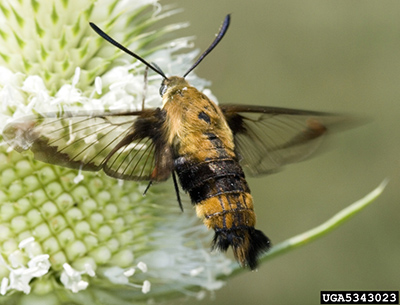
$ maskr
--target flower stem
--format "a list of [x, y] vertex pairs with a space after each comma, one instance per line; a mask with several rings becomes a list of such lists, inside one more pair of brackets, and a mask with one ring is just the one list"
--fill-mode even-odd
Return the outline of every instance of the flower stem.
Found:
[[[379, 197], [385, 188], [389, 179], [385, 179], [379, 186], [361, 199], [348, 206], [320, 225], [305, 232], [290, 238], [272, 247], [271, 250], [264, 254], [259, 260], [260, 264], [264, 263], [269, 260], [301, 246], [303, 246], [316, 239], [325, 235], [359, 212]], [[234, 263], [233, 272], [227, 277], [231, 277], [247, 271], [247, 270]], [[224, 279], [228, 276], [223, 276], [218, 279]]]

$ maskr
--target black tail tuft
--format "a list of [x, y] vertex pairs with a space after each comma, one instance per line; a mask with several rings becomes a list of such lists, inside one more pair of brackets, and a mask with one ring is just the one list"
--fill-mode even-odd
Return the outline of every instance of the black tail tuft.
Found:
[[262, 231], [251, 228], [238, 229], [220, 230], [216, 231], [212, 244], [212, 249], [217, 249], [225, 252], [231, 245], [236, 260], [243, 266], [248, 266], [252, 270], [256, 269], [258, 264], [257, 259], [262, 253], [267, 251], [270, 247], [270, 240], [264, 235]]

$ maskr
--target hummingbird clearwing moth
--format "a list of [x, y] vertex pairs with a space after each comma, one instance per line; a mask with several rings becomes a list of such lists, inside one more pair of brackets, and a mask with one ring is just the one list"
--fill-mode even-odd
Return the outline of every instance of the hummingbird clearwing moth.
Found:
[[163, 104], [161, 108], [138, 111], [101, 112], [53, 113], [23, 117], [8, 124], [3, 131], [4, 140], [18, 152], [29, 150], [33, 153], [35, 159], [60, 166], [88, 171], [103, 171], [108, 175], [118, 179], [154, 182], [162, 182], [173, 176], [178, 201], [181, 206], [176, 175], [183, 190], [189, 194], [198, 215], [207, 227], [216, 231], [212, 247], [225, 251], [230, 247], [239, 263], [252, 269], [257, 268], [257, 257], [270, 248], [270, 240], [260, 231], [255, 229], [256, 219], [249, 187], [244, 174], [255, 176], [275, 172], [287, 164], [297, 162], [307, 158], [316, 150], [327, 131], [342, 121], [342, 117], [327, 113], [271, 107], [239, 105], [217, 105], [204, 94], [188, 83], [185, 78], [212, 50], [222, 39], [230, 25], [230, 15], [227, 15], [214, 41], [182, 77], [177, 76], [167, 77], [157, 65], [149, 63], [117, 42], [92, 23], [89, 24], [99, 35], [112, 44], [140, 61], [163, 78], [160, 90]]

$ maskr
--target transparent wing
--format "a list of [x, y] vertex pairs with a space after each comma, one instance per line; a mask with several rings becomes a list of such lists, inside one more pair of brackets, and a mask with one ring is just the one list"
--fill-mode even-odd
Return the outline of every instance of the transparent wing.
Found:
[[142, 177], [147, 180], [151, 180], [150, 178], [155, 166], [155, 152], [154, 145], [149, 137], [137, 140], [118, 148], [110, 157], [107, 161], [103, 169], [109, 175], [120, 179], [129, 180], [133, 179], [138, 181], [138, 177]]
[[234, 135], [235, 147], [237, 153], [241, 164], [248, 174], [255, 176], [262, 174], [268, 174], [276, 171], [286, 164], [302, 161], [306, 159], [314, 153], [320, 145], [324, 137], [330, 129], [344, 123], [349, 118], [333, 114], [318, 112], [269, 107], [232, 105], [219, 105]]
[[[163, 143], [158, 133], [162, 133], [157, 127], [158, 125], [161, 129], [162, 121], [161, 109], [136, 112], [96, 114], [90, 113], [66, 114], [59, 116], [52, 113], [38, 116], [30, 116], [19, 119], [7, 125], [3, 132], [4, 138], [12, 148], [20, 152], [29, 149], [34, 153], [34, 158], [41, 161], [66, 167], [91, 171], [96, 171], [103, 169], [109, 175], [120, 179], [137, 180], [159, 180], [159, 178], [152, 175], [158, 163], [155, 141], [154, 139], [159, 139], [157, 144], [160, 148]], [[164, 173], [162, 180], [169, 174], [159, 168], [158, 172]], [[149, 125], [157, 128], [148, 128]]]

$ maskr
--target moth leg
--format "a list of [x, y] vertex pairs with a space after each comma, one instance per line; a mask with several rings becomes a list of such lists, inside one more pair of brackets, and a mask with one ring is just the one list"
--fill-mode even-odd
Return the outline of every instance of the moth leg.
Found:
[[172, 173], [174, 185], [177, 198], [178, 203], [180, 208], [182, 212], [184, 211], [179, 192], [179, 189], [175, 173], [175, 171], [172, 172]]
[[146, 188], [143, 193], [143, 196], [145, 196], [151, 185], [152, 185], [153, 181], [149, 181], [149, 182]]

